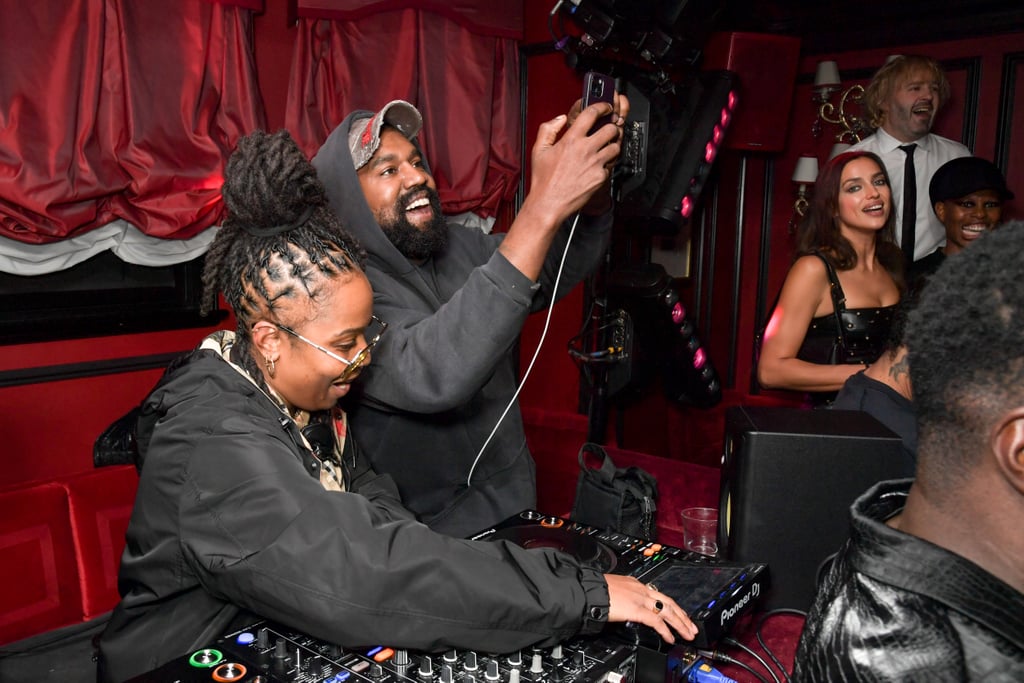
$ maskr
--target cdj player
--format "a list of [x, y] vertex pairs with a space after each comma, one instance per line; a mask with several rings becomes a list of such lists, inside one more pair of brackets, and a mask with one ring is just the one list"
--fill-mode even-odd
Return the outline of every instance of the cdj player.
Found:
[[[264, 619], [225, 634], [206, 647], [172, 661], [127, 683], [632, 683], [663, 683], [682, 680], [686, 669], [697, 659], [695, 647], [708, 647], [728, 632], [738, 618], [752, 609], [759, 595], [767, 589], [768, 574], [766, 565], [728, 563], [615, 532], [603, 530], [529, 510], [471, 537], [476, 540], [506, 540], [526, 548], [545, 547], [564, 551], [602, 572], [633, 576], [674, 598], [687, 612], [700, 630], [694, 642], [675, 646], [668, 658], [656, 652], [663, 644], [651, 628], [643, 627], [608, 629], [597, 638], [573, 638], [552, 648], [530, 648], [500, 655], [453, 649], [440, 654], [414, 652], [385, 646], [347, 649]], [[649, 657], [654, 653], [653, 666], [638, 662], [638, 654]]]
[[[475, 540], [507, 540], [526, 548], [539, 547], [555, 548], [572, 555], [585, 564], [605, 573], [633, 576], [642, 582], [654, 584], [658, 590], [672, 597], [686, 612], [698, 628], [698, 634], [691, 645], [704, 648], [710, 647], [730, 631], [737, 620], [752, 609], [769, 586], [768, 566], [764, 564], [727, 562], [609, 530], [603, 530], [562, 518], [527, 510], [471, 537]], [[651, 629], [647, 639], [658, 639]]]

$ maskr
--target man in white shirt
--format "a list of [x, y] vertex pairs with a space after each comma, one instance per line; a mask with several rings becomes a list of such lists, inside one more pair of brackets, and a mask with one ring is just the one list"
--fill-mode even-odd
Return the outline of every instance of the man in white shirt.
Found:
[[[908, 264], [929, 254], [945, 243], [945, 229], [935, 215], [929, 200], [928, 187], [933, 173], [946, 162], [959, 157], [971, 156], [971, 151], [964, 144], [930, 133], [937, 110], [949, 99], [950, 87], [942, 69], [935, 60], [919, 55], [901, 55], [891, 59], [879, 69], [866, 89], [864, 101], [875, 132], [851, 148], [875, 152], [884, 162], [892, 185], [896, 212], [896, 240], [904, 250]], [[909, 199], [910, 205], [905, 207], [905, 178], [912, 173], [916, 181]], [[904, 215], [913, 219], [913, 229], [905, 230]]]

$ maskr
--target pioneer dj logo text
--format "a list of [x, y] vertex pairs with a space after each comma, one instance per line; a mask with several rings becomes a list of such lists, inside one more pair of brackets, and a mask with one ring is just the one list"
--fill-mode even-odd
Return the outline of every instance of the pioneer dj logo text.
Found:
[[722, 611], [720, 619], [720, 625], [724, 626], [726, 622], [730, 620], [748, 604], [753, 599], [759, 596], [760, 590], [760, 586], [759, 582], [754, 582], [751, 586], [749, 591], [734, 605], [727, 609]]

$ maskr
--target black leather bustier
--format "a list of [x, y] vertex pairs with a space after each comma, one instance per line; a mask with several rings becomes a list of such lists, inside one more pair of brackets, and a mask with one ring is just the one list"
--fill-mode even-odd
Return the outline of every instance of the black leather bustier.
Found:
[[895, 311], [896, 305], [875, 308], [849, 309], [845, 307], [845, 296], [831, 263], [821, 253], [815, 253], [826, 265], [835, 313], [813, 318], [797, 355], [801, 360], [821, 364], [850, 364], [873, 363], [883, 351]]
[[840, 319], [844, 328], [844, 343], [837, 343], [838, 337], [836, 319], [832, 314], [813, 318], [798, 355], [801, 360], [822, 364], [848, 364], [873, 363], [880, 355], [883, 350], [894, 313], [895, 305], [877, 308], [845, 309], [840, 312]]

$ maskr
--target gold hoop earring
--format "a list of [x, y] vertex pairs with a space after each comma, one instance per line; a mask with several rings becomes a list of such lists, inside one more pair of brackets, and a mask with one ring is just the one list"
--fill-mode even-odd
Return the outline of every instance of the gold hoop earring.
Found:
[[276, 369], [275, 365], [276, 361], [268, 356], [265, 356], [265, 363], [267, 370], [268, 375], [272, 378], [274, 377]]

